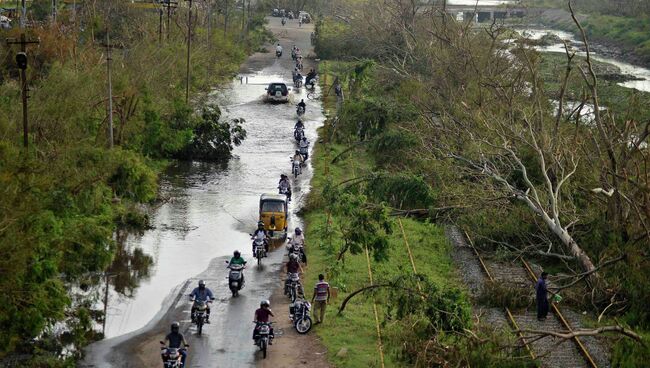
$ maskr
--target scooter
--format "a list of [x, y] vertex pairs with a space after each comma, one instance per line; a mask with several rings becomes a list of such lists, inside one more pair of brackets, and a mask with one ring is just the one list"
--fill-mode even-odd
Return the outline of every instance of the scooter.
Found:
[[230, 269], [228, 277], [229, 287], [233, 297], [237, 297], [239, 292], [244, 286], [244, 282], [243, 271], [245, 267], [244, 265], [238, 265], [230, 264], [226, 267]]

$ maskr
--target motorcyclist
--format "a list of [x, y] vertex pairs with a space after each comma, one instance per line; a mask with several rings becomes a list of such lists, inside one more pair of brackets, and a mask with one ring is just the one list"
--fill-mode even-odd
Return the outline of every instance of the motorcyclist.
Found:
[[302, 107], [303, 113], [306, 112], [306, 102], [305, 104], [304, 99], [300, 99], [302, 100], [297, 104], [297, 109], [301, 109]]
[[283, 15], [281, 22], [283, 26], [286, 24], [286, 19]]
[[290, 278], [290, 275], [295, 273], [302, 272], [302, 268], [298, 260], [297, 254], [291, 253], [289, 255], [289, 260], [286, 265], [287, 275], [287, 277], [285, 281], [285, 294], [288, 294]]
[[301, 119], [300, 120], [299, 118], [294, 127], [294, 137], [297, 141], [298, 137], [298, 134], [297, 134], [299, 130], [303, 130], [303, 137], [304, 135], [304, 129], [305, 127]]
[[298, 227], [296, 229], [295, 227], [294, 235], [291, 240], [290, 245], [293, 249], [293, 247], [297, 247], [301, 250], [300, 251], [302, 257], [302, 261], [307, 264], [307, 259], [306, 254], [304, 249], [305, 243], [305, 239], [304, 234], [301, 229]]
[[309, 144], [310, 144], [306, 137], [303, 137], [299, 144], [300, 148], [299, 152], [302, 156], [303, 155], [304, 160], [302, 161], [306, 161], [308, 159], [309, 151]]
[[[233, 251], [233, 256], [230, 261], [228, 267], [235, 265], [245, 266], [247, 262], [245, 261], [243, 257], [241, 257], [241, 253], [237, 250]], [[241, 282], [243, 288], [244, 280], [244, 275], [242, 271], [241, 276]]]
[[302, 57], [303, 56], [299, 55], [298, 54], [296, 62], [296, 66], [295, 67], [300, 70], [304, 69], [303, 68], [303, 64]]
[[303, 155], [301, 154], [299, 150], [296, 150], [294, 155], [292, 159], [292, 161], [299, 161], [301, 165], [305, 162]]
[[[254, 342], [257, 335], [260, 323], [266, 323], [270, 322], [270, 317], [275, 317], [270, 308], [270, 303], [267, 299], [260, 302], [260, 308], [255, 311], [254, 320], [255, 324], [256, 324], [253, 332], [253, 336]], [[270, 336], [269, 345], [272, 345], [272, 341], [274, 337], [274, 332], [272, 326], [270, 328]]]
[[293, 80], [294, 84], [295, 85], [297, 81], [302, 80], [303, 77], [298, 69], [299, 68], [295, 68], [293, 72], [292, 73]]
[[280, 54], [278, 55], [281, 56], [283, 52], [283, 49], [279, 42], [276, 47], [276, 54]]
[[206, 323], [209, 323], [210, 311], [209, 303], [215, 299], [211, 290], [206, 287], [204, 280], [199, 280], [198, 285], [190, 294], [190, 300], [194, 302], [191, 309], [191, 314], [192, 322], [194, 322], [196, 307], [196, 302], [202, 301], [206, 303], [207, 308], [206, 313]]
[[294, 59], [294, 61], [297, 57], [297, 50], [298, 50], [295, 44], [294, 44], [292, 48], [291, 55], [292, 59]]
[[305, 85], [313, 84], [312, 83], [312, 81], [316, 78], [317, 74], [313, 68], [311, 68], [306, 77]]
[[281, 174], [281, 176], [280, 180], [278, 184], [278, 188], [281, 195], [284, 191], [286, 194], [288, 199], [290, 200], [291, 198], [292, 190], [291, 192], [291, 187], [289, 179], [285, 174]]
[[[164, 342], [167, 348], [174, 348], [179, 349], [179, 353], [181, 354], [181, 363], [184, 368], [187, 355], [185, 348], [189, 346], [186, 341], [182, 333], [179, 332], [180, 328], [180, 324], [177, 322], [173, 322], [171, 325], [171, 332], [166, 335]], [[165, 358], [163, 349], [162, 357], [164, 363]]]
[[[257, 229], [253, 232], [252, 236], [252, 240], [259, 237], [263, 239], [264, 246], [265, 248], [265, 252], [268, 253], [269, 247], [268, 240], [269, 236], [265, 229], [264, 228], [264, 223], [263, 221], [259, 221], [257, 227]], [[254, 252], [254, 248], [255, 246], [253, 242], [253, 244], [253, 254]]]

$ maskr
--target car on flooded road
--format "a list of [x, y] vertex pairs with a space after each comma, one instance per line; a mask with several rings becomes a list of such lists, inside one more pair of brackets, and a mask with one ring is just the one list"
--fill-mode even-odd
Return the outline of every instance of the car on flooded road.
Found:
[[274, 82], [269, 84], [265, 89], [267, 92], [265, 98], [266, 102], [279, 103], [285, 103], [289, 101], [289, 92], [290, 90], [285, 83], [278, 82]]

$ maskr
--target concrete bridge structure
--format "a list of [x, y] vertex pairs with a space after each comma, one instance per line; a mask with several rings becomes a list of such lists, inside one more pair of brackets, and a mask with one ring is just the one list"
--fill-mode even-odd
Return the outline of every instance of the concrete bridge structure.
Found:
[[[474, 4], [468, 5], [448, 5], [444, 8], [447, 13], [459, 21], [471, 21], [479, 23], [491, 22], [497, 20], [511, 18], [520, 18], [532, 14], [540, 13], [541, 9], [532, 8], [524, 6], [519, 2], [515, 2], [498, 5], [482, 5], [479, 1], [478, 5]], [[422, 8], [443, 8], [439, 0], [434, 4], [423, 0]]]

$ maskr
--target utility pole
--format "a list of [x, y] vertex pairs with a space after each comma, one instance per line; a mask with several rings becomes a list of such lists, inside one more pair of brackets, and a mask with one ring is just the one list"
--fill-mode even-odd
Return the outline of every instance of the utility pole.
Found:
[[29, 44], [37, 44], [41, 42], [38, 40], [27, 40], [24, 32], [22, 32], [19, 40], [12, 38], [6, 40], [7, 45], [19, 44], [21, 47], [21, 51], [16, 56], [16, 61], [18, 68], [22, 71], [20, 72], [21, 82], [22, 106], [23, 132], [23, 145], [26, 150], [29, 144], [28, 133], [29, 133], [28, 124], [28, 113], [27, 106], [28, 96], [27, 75], [26, 77], [27, 61], [26, 46]]
[[190, 77], [190, 71], [191, 49], [192, 27], [191, 22], [192, 24], [192, 8], [193, 0], [184, 0], [189, 2], [188, 22], [187, 43], [187, 50], [186, 73], [186, 103], [189, 104]]

